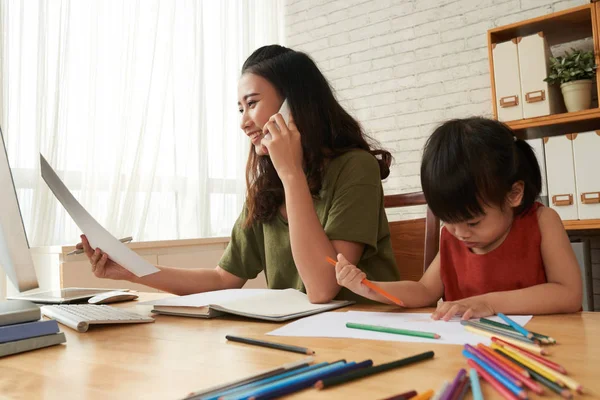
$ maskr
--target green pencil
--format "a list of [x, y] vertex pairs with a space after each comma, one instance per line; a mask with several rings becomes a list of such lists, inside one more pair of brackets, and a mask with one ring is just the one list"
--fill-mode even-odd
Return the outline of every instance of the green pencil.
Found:
[[347, 328], [359, 329], [373, 331], [395, 334], [420, 337], [434, 339], [438, 339], [441, 337], [438, 333], [425, 332], [410, 330], [395, 328], [373, 325], [369, 325], [349, 322], [345, 324]]

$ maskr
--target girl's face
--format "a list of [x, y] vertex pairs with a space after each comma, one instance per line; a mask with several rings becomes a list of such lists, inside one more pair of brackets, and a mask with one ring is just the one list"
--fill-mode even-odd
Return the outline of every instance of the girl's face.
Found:
[[513, 190], [506, 199], [504, 207], [483, 205], [484, 214], [469, 220], [458, 223], [444, 223], [447, 230], [458, 239], [475, 254], [484, 254], [489, 252], [500, 246], [507, 236], [510, 230], [514, 217], [514, 213], [513, 208], [519, 206], [522, 200], [523, 194], [523, 182], [518, 182], [513, 185]]
[[249, 73], [245, 73], [241, 77], [238, 83], [238, 106], [241, 116], [240, 127], [249, 138], [255, 149], [256, 154], [260, 156], [268, 154], [266, 147], [261, 144], [263, 136], [263, 127], [268, 121], [270, 117], [277, 113], [283, 101], [276, 89], [269, 81], [260, 76]]

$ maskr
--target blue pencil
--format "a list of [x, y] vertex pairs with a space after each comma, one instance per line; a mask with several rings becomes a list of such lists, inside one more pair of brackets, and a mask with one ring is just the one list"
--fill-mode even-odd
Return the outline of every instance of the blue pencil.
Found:
[[[254, 388], [238, 393], [222, 397], [221, 400], [242, 400], [255, 399], [255, 397], [260, 395], [265, 396], [284, 388], [287, 385], [306, 381], [307, 380], [311, 382], [311, 384], [318, 380], [324, 375], [332, 371], [337, 371], [343, 369], [347, 364], [341, 361], [339, 362], [333, 363], [314, 371], [310, 371], [265, 385]], [[357, 363], [351, 362], [352, 366]]]
[[473, 398], [473, 400], [484, 400], [480, 385], [479, 378], [479, 377], [476, 370], [474, 369], [470, 369], [469, 374], [470, 379], [471, 383], [471, 387]]
[[466, 358], [471, 359], [487, 372], [495, 379], [501, 384], [520, 398], [527, 399], [527, 395], [524, 389], [517, 386], [512, 382], [499, 373], [498, 373], [496, 369], [486, 362], [480, 359], [471, 353], [464, 349], [462, 352]]
[[327, 372], [323, 370], [321, 375], [302, 378], [300, 377], [295, 377], [289, 378], [290, 382], [284, 385], [284, 381], [280, 383], [281, 389], [272, 388], [272, 390], [267, 390], [267, 393], [258, 394], [250, 398], [252, 400], [264, 400], [276, 398], [310, 387], [318, 381], [329, 377], [338, 375], [362, 368], [372, 367], [373, 363], [372, 360], [366, 360], [359, 363], [351, 362], [344, 365], [340, 368], [334, 369]]
[[523, 327], [502, 313], [498, 313], [497, 315], [508, 324], [512, 327], [518, 332], [529, 339], [533, 339], [534, 335]]
[[210, 397], [203, 398], [203, 400], [217, 400], [223, 396], [248, 390], [248, 389], [266, 384], [282, 379], [299, 374], [317, 369], [322, 368], [330, 364], [326, 362], [317, 364], [297, 369], [277, 375], [260, 380], [252, 382], [248, 384], [229, 389], [225, 389], [221, 391], [212, 393], [211, 392]]

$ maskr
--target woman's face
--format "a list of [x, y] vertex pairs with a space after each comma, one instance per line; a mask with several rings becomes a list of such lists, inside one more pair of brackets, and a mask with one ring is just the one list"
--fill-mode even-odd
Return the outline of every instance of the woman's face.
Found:
[[238, 106], [241, 117], [240, 127], [249, 138], [256, 151], [256, 154], [260, 156], [268, 154], [267, 148], [260, 143], [263, 137], [263, 127], [268, 121], [270, 117], [277, 113], [283, 101], [276, 89], [269, 81], [262, 77], [251, 73], [245, 73], [241, 77], [238, 83]]

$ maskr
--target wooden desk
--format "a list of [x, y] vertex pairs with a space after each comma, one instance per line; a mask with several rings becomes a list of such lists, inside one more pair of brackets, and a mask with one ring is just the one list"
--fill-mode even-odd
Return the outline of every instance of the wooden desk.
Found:
[[[155, 323], [148, 324], [95, 327], [82, 334], [61, 325], [61, 329], [67, 336], [67, 344], [7, 357], [0, 359], [0, 399], [178, 399], [189, 393], [300, 359], [302, 355], [258, 347], [226, 342], [225, 334], [258, 337], [282, 325], [235, 318], [207, 320], [157, 315]], [[306, 346], [316, 351], [316, 361], [331, 361], [342, 359], [361, 361], [370, 357], [377, 364], [429, 350], [435, 350], [435, 359], [323, 391], [307, 390], [288, 397], [295, 399], [379, 399], [413, 389], [420, 391], [439, 387], [444, 380], [451, 380], [466, 363], [460, 352], [462, 346], [346, 339], [271, 337], [275, 341]], [[572, 315], [535, 317], [528, 326], [532, 330], [546, 333], [556, 338], [559, 344], [551, 347], [552, 359], [564, 365], [572, 377], [587, 387], [587, 399], [600, 398], [600, 313], [581, 313]], [[485, 383], [483, 387], [486, 400], [501, 398]], [[386, 311], [392, 307], [380, 306], [352, 307], [357, 310]], [[130, 302], [119, 305], [141, 311], [149, 309]], [[143, 294], [143, 301], [164, 296], [160, 294]]]

